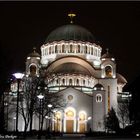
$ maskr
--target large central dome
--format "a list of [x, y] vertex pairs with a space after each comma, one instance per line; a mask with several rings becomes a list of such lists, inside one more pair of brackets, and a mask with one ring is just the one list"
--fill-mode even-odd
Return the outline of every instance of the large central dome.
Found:
[[70, 24], [66, 25], [64, 25], [52, 31], [47, 38], [45, 42], [46, 43], [56, 41], [63, 41], [61, 40], [67, 41], [71, 40], [76, 41], [92, 42], [91, 43], [95, 42], [95, 38], [93, 36], [91, 32], [90, 32], [86, 29], [78, 25]]

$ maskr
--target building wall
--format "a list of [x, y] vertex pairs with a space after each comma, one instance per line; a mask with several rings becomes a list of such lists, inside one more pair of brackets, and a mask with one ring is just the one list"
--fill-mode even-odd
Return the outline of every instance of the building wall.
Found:
[[[105, 79], [100, 79], [100, 84], [102, 84], [105, 90], [105, 94], [107, 102], [106, 102], [105, 106], [106, 110], [105, 108], [106, 111], [106, 115], [108, 113], [109, 109], [111, 109], [112, 106], [116, 111], [117, 107], [117, 79], [115, 78], [103, 78]], [[109, 95], [110, 93], [110, 99], [107, 98], [109, 98], [108, 94]]]
[[[86, 114], [86, 121], [85, 119], [86, 131], [90, 130], [88, 129], [91, 128], [92, 124], [92, 119], [90, 120], [87, 119], [90, 117], [92, 117], [92, 96], [86, 94], [72, 88], [69, 88], [65, 90], [60, 93], [64, 95], [64, 99], [66, 99], [67, 103], [68, 101], [67, 105], [64, 110], [70, 107], [74, 108], [76, 113], [75, 119], [75, 123], [76, 125], [76, 121], [79, 125], [78, 121], [80, 111], [81, 112], [85, 112]], [[79, 132], [79, 126], [78, 124], [77, 129], [75, 125], [74, 132]], [[71, 100], [68, 99], [69, 96], [73, 96], [73, 99]], [[64, 133], [66, 130], [67, 129], [64, 129]], [[65, 117], [64, 120], [65, 122]], [[64, 124], [65, 126], [65, 123]]]
[[[98, 91], [99, 90], [93, 92], [93, 127], [92, 125], [93, 131], [104, 131], [105, 129], [104, 125], [105, 111], [106, 98], [105, 97], [105, 92], [104, 90], [100, 91], [102, 90]], [[101, 100], [99, 100], [98, 101], [97, 96], [100, 96], [101, 98]]]

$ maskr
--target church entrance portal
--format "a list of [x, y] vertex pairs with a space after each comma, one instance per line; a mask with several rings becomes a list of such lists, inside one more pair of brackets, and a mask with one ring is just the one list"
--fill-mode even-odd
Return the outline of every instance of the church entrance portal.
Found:
[[[76, 116], [76, 110], [74, 108], [70, 107], [69, 107], [66, 109], [65, 110], [63, 115], [62, 112], [56, 111], [54, 117], [53, 126], [53, 130], [56, 132], [61, 132], [72, 133], [76, 132], [81, 133], [85, 133], [87, 130], [87, 121], [88, 123], [87, 115], [85, 111], [80, 111]], [[64, 119], [63, 117], [64, 115]]]
[[81, 133], [85, 133], [86, 129], [86, 121], [87, 123], [86, 118], [86, 113], [83, 111], [79, 113], [79, 132]]
[[75, 110], [72, 108], [68, 108], [65, 113], [66, 119], [66, 133], [73, 133], [74, 131], [74, 124], [75, 114]]
[[73, 133], [74, 124], [74, 120], [67, 120], [66, 123], [66, 132], [69, 133]]

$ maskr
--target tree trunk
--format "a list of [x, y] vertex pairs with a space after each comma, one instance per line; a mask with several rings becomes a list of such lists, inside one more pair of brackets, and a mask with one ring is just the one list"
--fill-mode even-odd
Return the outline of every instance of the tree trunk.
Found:
[[41, 132], [43, 129], [43, 125], [44, 119], [42, 117], [41, 126]]
[[24, 121], [25, 122], [24, 131], [24, 138], [26, 138], [27, 128], [28, 128], [28, 124], [26, 120], [26, 117]]
[[[34, 97], [32, 92], [32, 97], [31, 97], [30, 112], [29, 112], [30, 113], [30, 132], [32, 131], [32, 123], [33, 123], [33, 109], [34, 109], [34, 103], [35, 101], [33, 100]], [[33, 91], [32, 91], [33, 92]]]
[[42, 133], [44, 121], [43, 114], [41, 119], [40, 132], [42, 136]]
[[30, 117], [30, 132], [32, 132], [32, 128], [33, 116], [33, 112], [31, 112]]

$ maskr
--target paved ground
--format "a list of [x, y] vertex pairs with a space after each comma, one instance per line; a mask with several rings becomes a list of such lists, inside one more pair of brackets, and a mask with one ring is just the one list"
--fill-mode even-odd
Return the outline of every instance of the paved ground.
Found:
[[135, 139], [140, 140], [140, 138], [88, 138], [84, 140], [104, 140], [102, 139], [107, 140], [137, 140]]
[[[103, 138], [68, 138], [65, 140], [73, 140], [71, 139], [78, 140], [104, 140], [102, 139], [107, 140], [137, 140], [135, 139], [140, 140], [140, 137], [139, 139], [137, 138], [132, 138], [134, 139], [130, 138], [125, 139], [127, 138], [123, 139], [125, 138], [107, 138], [109, 139]], [[56, 138], [58, 139], [51, 139], [54, 140], [63, 140], [65, 139], [60, 139]]]
[[[123, 138], [109, 137], [108, 138], [104, 137], [57, 137], [49, 139], [43, 138], [42, 136], [41, 140], [140, 140], [140, 137], [128, 138]], [[36, 138], [28, 138], [30, 139], [25, 139], [28, 140], [39, 140]]]
[[78, 137], [77, 138], [75, 137], [71, 138], [57, 138], [52, 140], [65, 140], [63, 139], [69, 140], [73, 140], [71, 139], [78, 140], [104, 140], [102, 139], [107, 140], [137, 140], [135, 139], [140, 140], [140, 136], [139, 138], [108, 138], [102, 137], [102, 138], [88, 137], [89, 138], [85, 137], [80, 137], [82, 138]]

